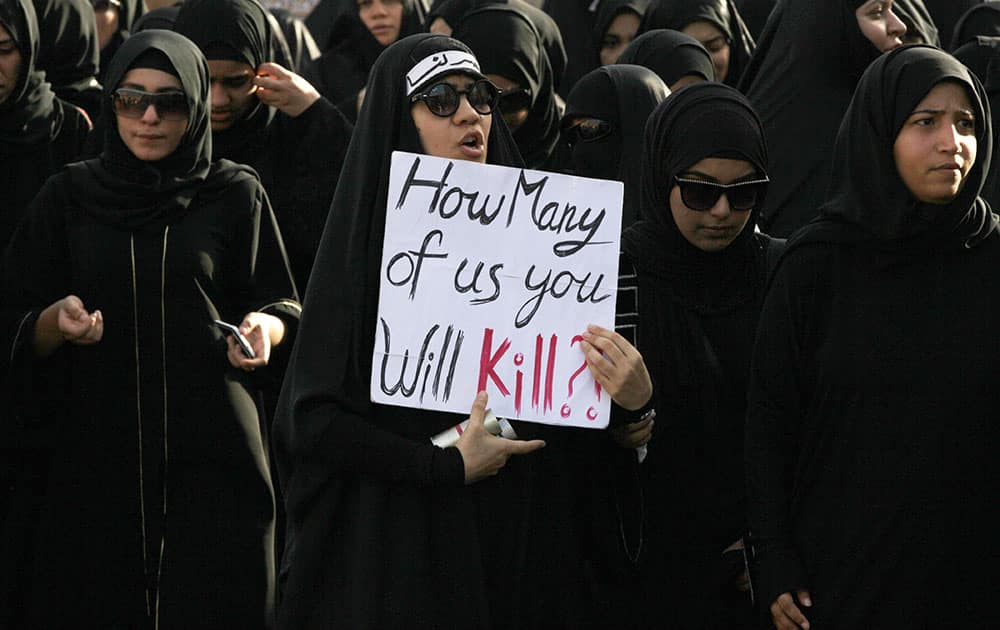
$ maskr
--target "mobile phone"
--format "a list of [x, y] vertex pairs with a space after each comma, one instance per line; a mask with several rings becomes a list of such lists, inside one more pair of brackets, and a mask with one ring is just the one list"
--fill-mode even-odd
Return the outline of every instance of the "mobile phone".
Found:
[[254, 350], [244, 335], [240, 332], [238, 327], [234, 325], [221, 320], [214, 320], [214, 323], [224, 332], [233, 336], [236, 340], [245, 356], [252, 359], [256, 357]]

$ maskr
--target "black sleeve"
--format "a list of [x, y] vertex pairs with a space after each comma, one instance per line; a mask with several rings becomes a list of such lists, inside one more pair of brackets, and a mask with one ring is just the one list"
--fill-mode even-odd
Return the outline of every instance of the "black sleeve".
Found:
[[[630, 259], [623, 252], [619, 258], [619, 270], [615, 322], [615, 330], [635, 347], [639, 349], [638, 338], [639, 308], [638, 297], [639, 290], [637, 273]], [[612, 424], [619, 424], [638, 421], [643, 415], [654, 407], [655, 392], [645, 406], [637, 410], [629, 411], [612, 402], [611, 418]]]
[[808, 588], [799, 554], [794, 545], [789, 510], [793, 484], [793, 473], [798, 454], [799, 430], [805, 410], [803, 394], [806, 353], [803, 349], [818, 305], [817, 297], [821, 285], [817, 284], [815, 269], [822, 264], [812, 256], [800, 256], [801, 249], [780, 263], [763, 305], [754, 349], [748, 393], [748, 413], [745, 435], [745, 457], [748, 499], [748, 520], [755, 558], [754, 573], [755, 589], [765, 608], [781, 594], [799, 588]]

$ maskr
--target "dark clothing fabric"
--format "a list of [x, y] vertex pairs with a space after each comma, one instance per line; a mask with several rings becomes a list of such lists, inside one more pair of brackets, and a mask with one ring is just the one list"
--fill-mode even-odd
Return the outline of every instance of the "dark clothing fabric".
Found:
[[138, 32], [152, 29], [173, 30], [177, 15], [180, 9], [179, 5], [163, 7], [144, 13], [136, 22], [132, 32]]
[[269, 10], [280, 26], [289, 50], [291, 64], [290, 69], [303, 76], [314, 76], [314, 64], [322, 53], [303, 20], [283, 9], [273, 9]]
[[527, 120], [512, 133], [525, 163], [529, 168], [559, 172], [564, 167], [566, 159], [565, 151], [559, 144], [559, 125], [562, 112], [556, 97], [552, 70], [538, 32], [525, 14], [508, 4], [487, 6], [467, 13], [454, 28], [453, 37], [463, 42], [472, 49], [480, 64], [483, 73], [499, 75], [530, 91], [530, 102]]
[[334, 26], [342, 15], [357, 12], [357, 3], [353, 0], [320, 0], [313, 8], [305, 19], [305, 23], [317, 44], [321, 52], [337, 45], [337, 41], [330, 40]]
[[507, 4], [525, 14], [531, 21], [540, 35], [552, 68], [555, 88], [559, 91], [568, 60], [567, 53], [559, 27], [550, 16], [540, 9], [521, 0], [446, 0], [435, 5], [428, 14], [426, 21], [427, 29], [439, 17], [443, 18], [448, 25], [452, 27], [459, 22], [464, 15], [475, 8], [492, 4]]
[[767, 158], [761, 123], [745, 98], [729, 86], [705, 82], [681, 90], [667, 98], [648, 120], [643, 155], [642, 220], [626, 230], [621, 238], [624, 257], [636, 272], [636, 341], [653, 381], [656, 424], [645, 461], [632, 473], [642, 508], [639, 515], [641, 547], [626, 592], [636, 588], [642, 607], [623, 597], [627, 627], [708, 628], [750, 628], [754, 619], [748, 594], [738, 592], [735, 582], [743, 567], [728, 563], [722, 552], [744, 535], [746, 528], [742, 459], [746, 385], [753, 339], [765, 286], [770, 238], [754, 233], [753, 213], [735, 240], [719, 252], [706, 252], [691, 244], [675, 224], [669, 198], [674, 176], [708, 156], [748, 160], [762, 176]]
[[542, 10], [553, 19], [558, 26], [565, 46], [567, 57], [565, 72], [560, 82], [559, 93], [561, 97], [567, 96], [569, 91], [582, 76], [597, 67], [598, 45], [591, 36], [596, 15], [592, 7], [593, 3], [586, 0], [544, 0]]
[[952, 51], [951, 40], [955, 25], [959, 19], [967, 10], [976, 5], [982, 4], [984, 0], [923, 0], [938, 30], [941, 39], [942, 47]]
[[[252, 171], [227, 161], [211, 162], [207, 64], [191, 41], [168, 31], [146, 31], [126, 39], [110, 68], [105, 103], [128, 69], [150, 49], [167, 58], [181, 81], [190, 109], [188, 128], [173, 154], [156, 162], [140, 162], [121, 141], [111, 115], [101, 158], [72, 164], [45, 183], [6, 252], [2, 281], [4, 322], [20, 315], [22, 326], [4, 329], [24, 415], [36, 421], [29, 434], [50, 458], [50, 466], [29, 483], [41, 492], [12, 508], [25, 518], [11, 520], [23, 533], [25, 520], [38, 519], [34, 540], [3, 535], [4, 558], [32, 543], [29, 566], [19, 577], [21, 626], [58, 627], [80, 623], [130, 627], [265, 626], [272, 611], [274, 583], [272, 539], [274, 507], [265, 448], [253, 400], [254, 379], [229, 365], [224, 340], [212, 320], [241, 321], [246, 312], [261, 311], [283, 318], [290, 346], [300, 310], [279, 235], [262, 187]], [[40, 310], [69, 294], [80, 296], [86, 308], [103, 311], [104, 337], [94, 345], [66, 344], [45, 360], [33, 358], [31, 331]], [[281, 363], [283, 345], [272, 352], [271, 362]]]
[[[332, 103], [337, 104], [350, 121], [355, 121], [358, 115], [356, 98], [359, 91], [365, 87], [370, 69], [384, 48], [367, 29], [358, 16], [357, 6], [352, 4], [352, 10], [339, 13], [329, 35], [327, 48], [321, 48], [324, 52], [316, 62], [314, 68], [315, 75], [310, 78], [318, 90]], [[426, 17], [423, 0], [403, 0], [403, 15], [399, 39], [423, 31]]]
[[906, 26], [907, 31], [903, 37], [904, 43], [922, 43], [941, 47], [941, 35], [923, 0], [896, 0], [892, 6], [892, 10]]
[[639, 18], [640, 24], [649, 9], [650, 0], [602, 0], [599, 4], [595, 19], [592, 37], [595, 41], [598, 55], [598, 65], [600, 65], [600, 52], [604, 46], [603, 44], [604, 38], [614, 19], [623, 13], [630, 12]]
[[770, 14], [778, 0], [734, 0], [751, 33], [755, 39], [759, 39], [765, 24]]
[[[1000, 623], [990, 581], [997, 552], [995, 496], [998, 485], [997, 426], [1000, 337], [978, 331], [1000, 314], [1000, 296], [983, 271], [1000, 262], [1000, 237], [996, 218], [978, 195], [989, 169], [992, 131], [985, 94], [979, 82], [953, 58], [933, 47], [907, 46], [881, 57], [865, 72], [837, 138], [834, 186], [819, 218], [791, 239], [766, 297], [755, 347], [749, 394], [746, 453], [751, 529], [755, 540], [757, 592], [764, 606], [792, 588], [808, 588], [814, 604], [806, 613], [812, 627], [936, 628], [954, 625], [956, 610], [969, 627], [990, 628]], [[957, 81], [967, 89], [976, 116], [977, 159], [955, 201], [929, 209], [914, 199], [895, 170], [893, 146], [900, 127], [927, 92], [943, 79]]]
[[569, 94], [563, 126], [576, 118], [596, 118], [611, 124], [611, 133], [596, 140], [576, 143], [571, 150], [571, 162], [573, 173], [581, 176], [622, 181], [625, 185], [622, 228], [626, 228], [638, 218], [638, 204], [643, 136], [646, 120], [659, 103], [670, 93], [667, 87], [654, 72], [639, 66], [617, 64], [596, 69], [581, 79]]
[[707, 81], [715, 81], [715, 69], [708, 51], [695, 39], [678, 31], [663, 29], [654, 29], [639, 36], [628, 46], [619, 58], [618, 63], [640, 65], [651, 69], [661, 78], [668, 87], [684, 77], [690, 75], [698, 76]]
[[977, 36], [1000, 36], [1000, 3], [992, 2], [985, 2], [969, 8], [956, 22], [951, 37], [951, 50], [955, 50], [970, 41]]
[[648, 11], [640, 27], [641, 32], [657, 29], [668, 29], [680, 31], [692, 23], [698, 21], [708, 22], [720, 30], [726, 38], [730, 49], [729, 64], [724, 83], [734, 87], [738, 85], [756, 48], [755, 41], [739, 12], [734, 0], [662, 0]]
[[771, 184], [759, 220], [764, 232], [785, 238], [815, 216], [830, 180], [832, 148], [837, 131], [862, 72], [880, 53], [861, 33], [854, 12], [861, 0], [786, 0], [776, 6], [759, 41], [757, 50], [740, 86], [761, 116], [767, 135], [771, 158], [768, 168]]
[[91, 126], [83, 112], [55, 97], [43, 73], [36, 66], [40, 36], [35, 12], [30, 0], [5, 0], [0, 6], [0, 22], [12, 37], [22, 58], [18, 82], [0, 108], [0, 160], [4, 165], [2, 178], [6, 199], [0, 214], [0, 252], [6, 246], [28, 204], [47, 179], [63, 165], [77, 159]]
[[[463, 488], [464, 465], [458, 449], [438, 449], [428, 438], [464, 419], [457, 415], [372, 404], [369, 394], [390, 159], [392, 150], [422, 151], [404, 86], [406, 72], [420, 61], [443, 50], [468, 50], [461, 42], [442, 36], [415, 34], [388, 47], [372, 68], [369, 89], [341, 176], [352, 185], [337, 188], [306, 297], [307, 305], [282, 391], [275, 424], [274, 449], [288, 513], [286, 546], [279, 578], [279, 627], [489, 627], [494, 611], [504, 613], [506, 601], [494, 598], [518, 583], [519, 529], [508, 527], [520, 504], [500, 502], [506, 487], [497, 479]], [[487, 143], [490, 163], [519, 165], [516, 148], [501, 117], [496, 116]], [[513, 540], [510, 546], [495, 542]]]
[[[1000, 112], [1000, 37], [984, 37], [980, 36], [955, 50], [952, 54], [975, 74], [983, 84], [987, 94], [993, 119], [993, 153], [991, 164], [1000, 164], [998, 134], [1000, 130], [1000, 121], [996, 120]], [[1000, 172], [994, 167], [989, 173], [980, 195], [993, 208], [1000, 208]]]
[[[352, 130], [351, 126], [337, 108], [324, 98], [320, 99], [295, 119], [258, 102], [244, 119], [236, 121], [227, 129], [213, 133], [213, 155], [251, 166], [259, 175], [277, 216], [297, 284], [303, 291], [309, 277]], [[175, 25], [175, 31], [189, 38], [204, 51], [220, 44], [227, 46], [254, 68], [266, 62], [275, 62], [280, 43], [276, 32], [264, 9], [254, 0], [191, 0], [182, 7]]]
[[33, 0], [40, 30], [39, 55], [35, 63], [36, 69], [44, 71], [48, 82], [57, 96], [83, 109], [95, 121], [100, 113], [101, 86], [96, 78], [99, 71], [100, 53], [93, 9], [88, 0]]
[[116, 31], [107, 45], [100, 50], [99, 70], [97, 78], [99, 83], [104, 83], [111, 60], [121, 45], [135, 29], [136, 23], [144, 11], [144, 5], [142, 0], [121, 0], [121, 5], [118, 9], [118, 25]]

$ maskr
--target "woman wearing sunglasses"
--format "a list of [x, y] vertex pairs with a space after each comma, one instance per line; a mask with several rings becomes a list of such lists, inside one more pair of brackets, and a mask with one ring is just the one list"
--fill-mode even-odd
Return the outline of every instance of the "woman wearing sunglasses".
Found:
[[559, 142], [559, 122], [561, 110], [554, 87], [554, 77], [545, 47], [538, 32], [528, 17], [511, 5], [492, 5], [470, 11], [454, 26], [453, 37], [469, 45], [482, 65], [483, 71], [502, 91], [499, 108], [507, 125], [511, 131], [526, 165], [530, 168], [559, 172], [564, 167], [568, 157], [564, 148]]
[[1000, 515], [996, 507], [1000, 475], [1000, 392], [1000, 337], [993, 326], [1000, 316], [1000, 297], [994, 276], [1000, 262], [1000, 229], [997, 216], [979, 195], [991, 169], [992, 123], [986, 90], [959, 61], [935, 47], [917, 45], [900, 48], [876, 60], [863, 75], [836, 138], [832, 185], [817, 218], [793, 237], [776, 270], [764, 304], [754, 352], [746, 430], [746, 456], [751, 528], [756, 552], [755, 591], [777, 629], [1000, 627], [995, 581]]
[[[466, 419], [454, 414], [373, 404], [369, 396], [391, 152], [401, 150], [460, 160], [515, 166], [520, 163], [515, 145], [497, 109], [498, 90], [481, 73], [478, 62], [464, 44], [445, 36], [424, 34], [407, 37], [386, 49], [373, 68], [342, 176], [330, 212], [306, 298], [307, 305], [285, 380], [275, 426], [274, 448], [289, 518], [279, 598], [279, 627], [509, 627], [503, 620], [516, 609], [523, 536], [518, 522], [523, 484], [503, 481], [532, 458], [507, 458], [541, 448], [542, 442], [505, 440], [487, 434], [482, 424], [486, 400], [478, 397], [472, 409], [472, 422], [455, 447], [440, 449], [429, 438]], [[450, 63], [447, 69], [436, 64], [444, 54]]]
[[[619, 329], [630, 334], [645, 360], [654, 387], [648, 408], [655, 408], [655, 420], [645, 411], [632, 412], [625, 423], [614, 425], [611, 433], [630, 459], [610, 510], [620, 519], [620, 548], [632, 565], [630, 576], [620, 581], [619, 613], [627, 627], [706, 628], [730, 629], [755, 627], [742, 548], [746, 527], [743, 467], [743, 425], [751, 346], [763, 298], [768, 262], [780, 244], [755, 231], [755, 217], [766, 191], [766, 151], [761, 123], [746, 99], [734, 89], [718, 83], [700, 83], [671, 94], [648, 118], [643, 151], [640, 220], [623, 232]], [[646, 448], [641, 464], [632, 448]]]
[[[51, 460], [47, 486], [38, 501], [33, 565], [22, 574], [24, 627], [65, 627], [81, 622], [103, 627], [265, 627], [273, 600], [274, 579], [272, 546], [274, 509], [266, 451], [254, 403], [257, 378], [267, 378], [266, 367], [290, 347], [300, 310], [275, 221], [258, 178], [249, 169], [224, 160], [211, 162], [208, 65], [194, 44], [173, 32], [153, 30], [134, 35], [124, 43], [111, 64], [104, 93], [105, 147], [99, 158], [74, 163], [47, 180], [5, 253], [2, 282], [3, 308], [26, 313], [17, 328], [11, 331], [14, 383], [21, 407], [45, 435]], [[233, 338], [220, 333], [214, 319], [238, 324], [257, 358], [246, 357]]]
[[637, 202], [644, 126], [649, 115], [670, 92], [661, 80], [650, 70], [638, 66], [618, 64], [599, 68], [582, 77], [573, 88], [567, 99], [567, 108], [562, 120], [561, 136], [570, 148], [572, 173], [580, 176], [623, 181], [625, 185], [622, 227], [627, 227], [637, 219]]

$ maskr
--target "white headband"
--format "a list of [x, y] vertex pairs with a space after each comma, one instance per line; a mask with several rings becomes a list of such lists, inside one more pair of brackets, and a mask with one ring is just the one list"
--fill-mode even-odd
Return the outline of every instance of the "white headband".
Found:
[[458, 71], [471, 71], [481, 75], [480, 67], [475, 57], [467, 52], [456, 50], [449, 50], [436, 53], [421, 60], [406, 74], [407, 96], [412, 95], [419, 86], [436, 77]]

